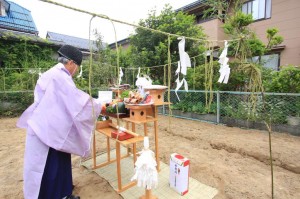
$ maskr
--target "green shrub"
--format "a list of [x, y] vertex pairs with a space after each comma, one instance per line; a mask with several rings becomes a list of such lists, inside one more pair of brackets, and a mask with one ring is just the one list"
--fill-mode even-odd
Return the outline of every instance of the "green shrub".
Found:
[[300, 93], [300, 68], [296, 66], [286, 66], [288, 67], [284, 67], [279, 71], [275, 71], [271, 72], [271, 76], [272, 80], [270, 81], [264, 81], [265, 90], [268, 92], [288, 93]]

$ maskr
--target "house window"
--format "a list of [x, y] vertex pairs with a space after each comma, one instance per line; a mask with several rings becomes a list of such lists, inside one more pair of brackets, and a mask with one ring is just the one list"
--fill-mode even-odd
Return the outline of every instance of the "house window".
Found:
[[271, 17], [271, 4], [272, 0], [251, 0], [253, 1], [248, 1], [243, 4], [242, 7], [242, 12], [246, 14], [252, 14], [254, 20], [256, 20], [267, 19]]
[[0, 1], [0, 16], [7, 16], [5, 8], [3, 3]]
[[271, 69], [278, 71], [279, 70], [280, 62], [280, 54], [278, 53], [273, 53], [275, 54], [270, 54], [261, 56], [260, 59], [261, 60], [257, 60], [260, 58], [257, 56], [252, 58], [252, 61], [257, 63], [259, 61], [263, 66], [263, 67]]

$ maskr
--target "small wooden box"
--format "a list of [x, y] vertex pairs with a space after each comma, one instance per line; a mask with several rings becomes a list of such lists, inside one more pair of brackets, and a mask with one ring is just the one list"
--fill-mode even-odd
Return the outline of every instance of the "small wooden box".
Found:
[[147, 113], [147, 107], [141, 106], [130, 106], [130, 118], [131, 120], [140, 121], [145, 121], [147, 116], [146, 111]]
[[96, 125], [96, 129], [101, 129], [110, 127], [109, 124], [112, 123], [112, 120], [106, 120], [104, 121], [97, 121]]
[[163, 86], [157, 87], [160, 85], [156, 85], [156, 88], [154, 84], [152, 89], [150, 86], [143, 89], [147, 92], [148, 90], [154, 102], [154, 104], [162, 104], [164, 101], [164, 94], [167, 87]]
[[146, 112], [147, 116], [154, 117], [154, 112], [152, 107], [148, 108], [147, 107]]

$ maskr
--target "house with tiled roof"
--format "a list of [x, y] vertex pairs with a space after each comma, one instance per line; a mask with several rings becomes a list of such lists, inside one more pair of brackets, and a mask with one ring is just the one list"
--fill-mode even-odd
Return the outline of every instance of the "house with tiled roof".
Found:
[[[285, 1], [281, 0], [244, 0], [242, 6], [242, 12], [248, 14], [252, 14], [254, 21], [250, 26], [261, 40], [266, 43], [267, 42], [266, 33], [266, 29], [276, 27], [279, 31], [279, 35], [283, 36], [284, 40], [282, 44], [272, 49], [271, 53], [262, 56], [262, 59], [268, 60], [265, 65], [267, 67], [275, 70], [279, 70], [279, 66], [295, 65], [300, 66], [300, 58], [299, 54], [300, 48], [300, 25], [299, 27], [300, 16], [299, 12], [300, 6], [300, 0], [294, 0]], [[204, 11], [209, 7], [205, 0], [199, 0], [175, 10], [177, 11], [181, 11], [195, 16], [195, 24], [203, 27], [204, 31], [210, 40], [222, 41], [226, 39], [222, 26], [225, 23], [217, 17], [205, 18], [204, 15]], [[229, 13], [223, 13], [230, 15], [230, 9], [235, 1], [228, 1], [230, 4], [229, 9]], [[222, 43], [216, 43], [215, 47], [222, 47]]]
[[[130, 44], [130, 38], [124, 38], [124, 39], [117, 41], [117, 45], [119, 46], [123, 46], [122, 47], [124, 50], [128, 48]], [[107, 46], [111, 49], [115, 49], [116, 47], [116, 42], [114, 42], [110, 44]]]
[[9, 31], [21, 34], [27, 34], [35, 36], [38, 36], [38, 31], [35, 24], [30, 11], [23, 7], [13, 2], [4, 0], [0, 0], [0, 31]]
[[[18, 38], [19, 35], [24, 35], [29, 36], [33, 41], [40, 42], [38, 41], [45, 42], [40, 38], [38, 36], [38, 31], [35, 24], [30, 11], [23, 7], [13, 2], [5, 0], [0, 0], [0, 36], [9, 34], [10, 38]], [[51, 42], [51, 44], [58, 47], [67, 44], [72, 45], [78, 48], [85, 54], [89, 54], [89, 40], [72, 36], [51, 32], [47, 32], [47, 37], [46, 35], [47, 40]], [[95, 41], [91, 41], [92, 48], [96, 51], [97, 49]]]
[[90, 45], [94, 52], [98, 49], [95, 41], [87, 39], [71, 36], [57, 33], [51, 32], [48, 31], [46, 35], [46, 39], [49, 41], [59, 45], [64, 45], [66, 44], [71, 45], [76, 47], [82, 51], [84, 55], [88, 55], [90, 51]]

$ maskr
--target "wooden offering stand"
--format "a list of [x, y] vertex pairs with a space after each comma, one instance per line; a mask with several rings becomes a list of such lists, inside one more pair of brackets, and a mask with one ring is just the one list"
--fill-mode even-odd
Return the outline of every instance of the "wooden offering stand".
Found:
[[125, 105], [126, 108], [129, 108], [130, 112], [129, 110], [129, 116], [130, 120], [135, 121], [145, 121], [147, 118], [146, 111], [148, 107], [149, 109], [150, 105], [142, 105], [144, 106], [136, 105]]
[[130, 110], [130, 117], [128, 118], [123, 118], [123, 121], [125, 121], [132, 124], [132, 130], [134, 133], [136, 128], [135, 125], [138, 124], [143, 124], [144, 128], [144, 136], [148, 136], [147, 123], [152, 122], [154, 122], [154, 129], [155, 149], [155, 154], [157, 166], [157, 171], [160, 171], [159, 151], [158, 142], [158, 112], [157, 107], [160, 106], [164, 105], [168, 105], [171, 103], [163, 102], [153, 103], [154, 104], [144, 105], [128, 105], [124, 106]]
[[[128, 149], [132, 144], [132, 151], [134, 164], [136, 161], [136, 144], [139, 142], [143, 142], [145, 136], [148, 136], [147, 123], [154, 122], [155, 155], [157, 166], [157, 171], [160, 171], [159, 149], [158, 146], [158, 113], [157, 106], [168, 105], [171, 103], [164, 102], [164, 94], [166, 87], [157, 85], [153, 89], [149, 88], [145, 89], [150, 93], [154, 102], [153, 104], [139, 105], [134, 105], [128, 104], [124, 106], [130, 110], [129, 115], [122, 117], [124, 115], [111, 115], [109, 116], [121, 118], [121, 119], [126, 122], [126, 132], [135, 136], [130, 139], [121, 141], [111, 138], [111, 132], [116, 130], [119, 128], [117, 126], [112, 124], [112, 120], [97, 122], [96, 130], [103, 135], [105, 135], [107, 140], [107, 161], [103, 163], [99, 164], [96, 163], [96, 146], [95, 135], [93, 142], [93, 151], [94, 169], [100, 168], [115, 162], [117, 163], [118, 190], [116, 191], [119, 193], [126, 190], [132, 186], [136, 185], [136, 182], [130, 182], [123, 187], [121, 177], [121, 168], [120, 163], [121, 159], [128, 157], [130, 154]], [[110, 154], [110, 140], [114, 140], [116, 143], [116, 159], [111, 159]], [[136, 132], [136, 124], [144, 124], [144, 136], [139, 136]], [[156, 197], [151, 194], [151, 190], [146, 190], [144, 196], [140, 197], [142, 199], [156, 199]], [[120, 145], [127, 147], [127, 154], [121, 157], [120, 152]], [[117, 94], [120, 93], [121, 90], [114, 89], [113, 91]], [[131, 123], [131, 131], [129, 131], [129, 123]]]
[[138, 198], [141, 199], [157, 199], [157, 197], [155, 197], [155, 196], [151, 194], [151, 190], [147, 190], [146, 188], [145, 193], [146, 194]]
[[167, 88], [168, 88], [167, 86], [157, 85], [151, 85], [149, 86], [148, 86], [144, 88], [145, 92], [149, 91], [149, 93], [154, 101], [154, 104], [163, 104], [164, 102], [164, 94]]
[[[133, 156], [134, 164], [137, 158], [136, 155], [136, 143], [139, 142], [143, 142], [144, 138], [144, 137], [126, 129], [122, 129], [122, 131], [124, 131], [134, 136], [135, 137], [125, 140], [122, 141], [112, 138], [111, 133], [119, 129], [118, 126], [114, 125], [111, 120], [107, 120], [105, 121], [101, 121], [97, 122], [96, 128], [96, 132], [97, 131], [103, 135], [106, 136], [107, 144], [106, 150], [107, 154], [107, 161], [103, 163], [99, 164], [97, 164], [96, 159], [96, 142], [95, 137], [94, 135], [93, 144], [93, 161], [94, 169], [100, 168], [110, 164], [116, 162], [117, 166], [118, 189], [117, 191], [118, 193], [122, 192], [135, 185], [136, 185], [136, 182], [130, 182], [127, 184], [123, 186], [122, 184], [121, 171], [121, 159], [125, 158], [129, 156], [129, 153], [123, 156], [121, 156], [121, 145], [128, 147], [129, 145], [133, 145]], [[114, 140], [116, 144], [116, 159], [111, 159], [110, 154], [111, 151], [110, 146], [110, 140]]]

